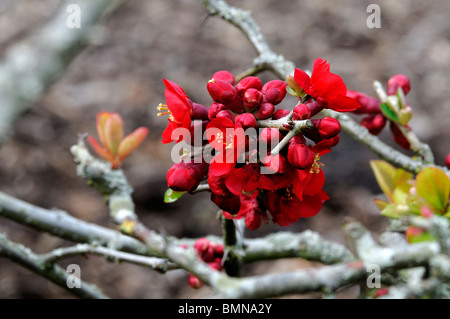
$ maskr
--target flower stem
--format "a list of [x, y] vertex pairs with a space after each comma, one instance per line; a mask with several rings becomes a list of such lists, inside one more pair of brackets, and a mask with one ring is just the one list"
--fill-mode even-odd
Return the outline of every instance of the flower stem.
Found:
[[233, 220], [222, 217], [223, 232], [225, 249], [226, 249], [224, 265], [225, 270], [228, 275], [234, 277], [241, 277], [241, 261], [237, 254], [235, 254], [234, 249], [238, 247], [236, 247], [237, 243], [236, 228]]

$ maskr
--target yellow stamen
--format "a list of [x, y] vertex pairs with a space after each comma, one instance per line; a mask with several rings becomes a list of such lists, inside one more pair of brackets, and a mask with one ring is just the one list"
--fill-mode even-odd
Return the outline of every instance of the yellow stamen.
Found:
[[311, 168], [310, 173], [314, 173], [318, 174], [320, 171], [320, 167], [323, 167], [324, 165], [323, 163], [319, 162], [320, 157], [318, 153], [316, 153], [315, 156], [314, 161]]
[[171, 114], [171, 112], [169, 111], [165, 112], [161, 112], [157, 113], [157, 116], [168, 115], [166, 114]]
[[168, 106], [164, 104], [160, 103], [157, 107], [157, 110], [168, 110]]

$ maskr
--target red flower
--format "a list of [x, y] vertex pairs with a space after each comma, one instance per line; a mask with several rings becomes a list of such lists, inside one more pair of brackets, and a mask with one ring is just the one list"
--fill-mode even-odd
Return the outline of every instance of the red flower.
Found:
[[245, 218], [245, 223], [248, 229], [255, 230], [259, 228], [261, 224], [262, 220], [267, 221], [268, 217], [267, 216], [266, 209], [262, 203], [257, 199], [258, 193], [259, 192], [255, 192], [251, 195], [247, 195], [243, 194], [240, 197], [240, 209], [238, 213], [234, 215], [229, 213], [225, 211], [223, 213], [224, 217], [228, 219], [238, 219]]
[[354, 99], [347, 96], [347, 88], [341, 77], [330, 72], [330, 65], [324, 60], [319, 58], [315, 60], [311, 77], [304, 71], [296, 68], [294, 74], [294, 80], [303, 90], [307, 94], [312, 97], [325, 108], [328, 108], [340, 112], [354, 111], [360, 106]]
[[[183, 89], [177, 84], [171, 81], [163, 79], [166, 88], [165, 95], [167, 105], [160, 104], [157, 109], [166, 111], [156, 114], [159, 116], [169, 114], [169, 122], [167, 127], [162, 134], [162, 143], [168, 143], [173, 142], [172, 133], [175, 129], [180, 128], [190, 129], [191, 122], [191, 118], [190, 114], [192, 109], [192, 104]], [[181, 135], [176, 142], [179, 143], [182, 139]]]
[[287, 226], [296, 221], [301, 217], [305, 218], [314, 216], [321, 210], [322, 204], [328, 197], [322, 189], [316, 194], [312, 196], [306, 195], [300, 201], [292, 192], [292, 188], [288, 187], [278, 191], [270, 191], [267, 195], [267, 207], [272, 216], [273, 222], [277, 223], [281, 226]]
[[237, 161], [242, 152], [245, 148], [245, 134], [243, 129], [240, 124], [236, 125], [229, 119], [220, 117], [212, 120], [207, 126], [207, 137], [210, 144], [219, 154], [215, 155], [210, 164], [209, 171], [210, 174], [217, 176], [223, 175], [229, 173], [234, 168]]

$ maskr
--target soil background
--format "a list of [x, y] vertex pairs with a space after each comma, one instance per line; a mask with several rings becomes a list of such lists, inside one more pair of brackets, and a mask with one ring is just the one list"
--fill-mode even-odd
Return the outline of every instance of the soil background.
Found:
[[[111, 14], [92, 32], [95, 42], [75, 58], [60, 80], [51, 87], [16, 124], [10, 138], [0, 147], [0, 190], [38, 206], [62, 209], [79, 218], [111, 228], [117, 227], [109, 220], [102, 196], [77, 177], [69, 148], [77, 142], [78, 133], [88, 133], [96, 136], [95, 117], [98, 111], [117, 111], [124, 117], [126, 133], [139, 126], [149, 126], [150, 134], [143, 144], [124, 162], [123, 169], [135, 191], [133, 195], [140, 218], [150, 227], [178, 237], [198, 237], [210, 234], [221, 235], [221, 226], [216, 218], [217, 208], [206, 193], [185, 196], [174, 204], [165, 204], [162, 197], [166, 189], [165, 175], [171, 164], [170, 153], [171, 145], [161, 145], [160, 139], [167, 120], [156, 116], [156, 106], [164, 100], [163, 78], [179, 83], [194, 101], [208, 105], [210, 101], [205, 85], [213, 73], [219, 70], [228, 70], [236, 74], [251, 66], [255, 53], [248, 41], [235, 27], [215, 17], [208, 17], [200, 0], [129, 0]], [[414, 111], [411, 126], [420, 138], [432, 147], [438, 164], [442, 165], [450, 147], [448, 124], [450, 117], [450, 102], [448, 98], [450, 55], [450, 2], [445, 0], [421, 1], [417, 0], [375, 1], [340, 0], [336, 1], [236, 0], [229, 3], [251, 11], [271, 47], [301, 68], [310, 68], [318, 56], [331, 62], [331, 71], [342, 76], [349, 89], [373, 94], [372, 84], [375, 79], [385, 83], [393, 74], [404, 73], [411, 78], [412, 90], [407, 98]], [[348, 215], [356, 218], [377, 235], [387, 224], [374, 205], [372, 200], [381, 193], [370, 170], [369, 161], [378, 157], [343, 133], [340, 144], [331, 153], [322, 158], [326, 180], [325, 189], [331, 197], [319, 214], [286, 227], [264, 225], [258, 230], [245, 232], [246, 237], [259, 237], [273, 232], [313, 230], [330, 240], [346, 243], [340, 226]], [[115, 298], [188, 298], [209, 296], [211, 292], [207, 287], [196, 291], [187, 286], [187, 274], [179, 269], [163, 275], [144, 268], [124, 263], [118, 264], [91, 255], [87, 260], [80, 257], [63, 260], [61, 267], [75, 262], [81, 266], [81, 279], [97, 284], [109, 296]], [[0, 59], [8, 47], [35, 31], [59, 10], [61, 1], [51, 0], [0, 1]], [[0, 298], [74, 298], [71, 294], [6, 259], [0, 259]], [[27, 228], [0, 217], [0, 232], [40, 253], [72, 243]], [[297, 258], [270, 262], [260, 262], [244, 266], [245, 276], [310, 267], [316, 265]], [[369, 29], [365, 23], [369, 15], [365, 10], [373, 2], [381, 7], [381, 28]], [[393, 145], [389, 130], [385, 129], [380, 138]], [[264, 81], [275, 79], [272, 74], [266, 72], [260, 75]], [[351, 298], [354, 292], [348, 291], [341, 296]], [[281, 106], [292, 107], [293, 100], [289, 100]], [[317, 294], [292, 297], [315, 298]]]

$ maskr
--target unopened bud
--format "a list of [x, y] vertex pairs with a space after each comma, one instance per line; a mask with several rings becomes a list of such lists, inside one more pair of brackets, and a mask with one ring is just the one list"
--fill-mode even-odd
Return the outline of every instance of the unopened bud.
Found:
[[209, 246], [209, 242], [207, 238], [200, 238], [196, 240], [194, 244], [194, 248], [196, 251], [198, 255], [202, 255], [208, 248]]
[[256, 119], [255, 118], [253, 114], [249, 113], [242, 113], [244, 114], [237, 115], [235, 118], [235, 124], [240, 126], [245, 130], [248, 128], [253, 127], [254, 129], [257, 125]]
[[305, 103], [307, 105], [311, 112], [311, 117], [313, 117], [317, 114], [319, 113], [324, 109], [324, 105], [319, 103], [315, 101], [309, 101]]
[[403, 91], [405, 95], [409, 93], [410, 89], [410, 78], [403, 74], [397, 74], [389, 79], [387, 83], [387, 95], [395, 95], [397, 92], [398, 88], [402, 88]]
[[347, 92], [347, 96], [352, 98], [356, 100], [360, 105], [360, 107], [353, 111], [353, 113], [358, 114], [376, 114], [381, 112], [380, 107], [381, 102], [376, 98], [372, 97], [360, 92], [349, 90]]
[[235, 81], [234, 76], [228, 71], [223, 70], [221, 71], [215, 72], [211, 78], [212, 79], [217, 80], [215, 81], [220, 80], [225, 81], [231, 84], [232, 85], [234, 85]]
[[234, 100], [237, 96], [237, 92], [233, 85], [228, 82], [222, 80], [218, 80], [212, 79], [208, 82], [207, 87], [207, 89], [212, 98], [217, 102], [225, 104], [231, 102], [235, 101]]
[[376, 135], [380, 134], [387, 122], [386, 118], [380, 113], [376, 114], [369, 114], [361, 119], [360, 124], [362, 126], [366, 127], [371, 134]]
[[203, 285], [203, 284], [200, 280], [200, 279], [196, 277], [191, 274], [189, 274], [188, 281], [189, 286], [195, 289], [198, 289], [202, 287]]
[[261, 90], [262, 86], [262, 82], [261, 81], [258, 77], [252, 76], [248, 76], [240, 81], [236, 84], [235, 88], [240, 96], [243, 96], [246, 91], [251, 88], [258, 90]]
[[285, 109], [278, 109], [273, 115], [273, 119], [276, 120], [286, 117], [289, 113], [290, 115], [290, 111]]
[[221, 118], [221, 117], [230, 119], [232, 121], [234, 120], [235, 116], [230, 110], [224, 109], [226, 110], [223, 110], [217, 113], [216, 118]]
[[305, 144], [301, 143], [290, 143], [288, 150], [288, 155], [287, 157], [290, 164], [294, 167], [298, 169], [304, 169], [308, 168], [312, 165], [314, 161], [315, 155]]
[[246, 90], [244, 94], [242, 99], [243, 99], [244, 105], [249, 111], [256, 109], [261, 103], [263, 99], [263, 95], [259, 90], [252, 88]]
[[212, 103], [209, 109], [208, 114], [208, 118], [211, 120], [215, 118], [216, 118], [217, 113], [225, 109], [226, 108], [223, 104], [215, 102], [213, 103]]
[[394, 122], [390, 122], [390, 128], [393, 135], [394, 141], [399, 145], [405, 149], [408, 150], [410, 149], [410, 144], [409, 142], [400, 129]]
[[286, 89], [287, 85], [286, 82], [279, 80], [273, 80], [268, 82], [262, 87], [261, 91], [264, 95], [265, 101], [266, 101], [275, 105], [279, 104], [284, 98], [286, 94]]
[[191, 107], [190, 116], [192, 120], [196, 120], [194, 119], [201, 120], [206, 120], [208, 119], [208, 115], [209, 109], [203, 105], [194, 102], [190, 102]]
[[327, 139], [331, 138], [335, 136], [340, 133], [341, 127], [339, 121], [331, 117], [327, 117], [317, 120], [312, 120], [313, 124], [317, 127], [321, 138]]
[[296, 120], [305, 120], [310, 118], [311, 116], [311, 112], [309, 108], [304, 104], [299, 104], [294, 108], [293, 113], [293, 119]]
[[174, 163], [168, 171], [166, 176], [168, 187], [175, 191], [192, 191], [196, 189], [203, 178], [207, 168], [207, 164], [203, 162], [204, 163], [191, 163], [182, 162], [178, 163]]
[[263, 158], [262, 163], [270, 172], [275, 173], [285, 173], [287, 168], [287, 163], [286, 158], [282, 156], [279, 154], [273, 156], [269, 155]]
[[256, 119], [262, 120], [270, 118], [274, 114], [275, 110], [275, 108], [273, 104], [271, 103], [265, 102], [267, 103], [262, 103], [255, 113], [254, 114]]

